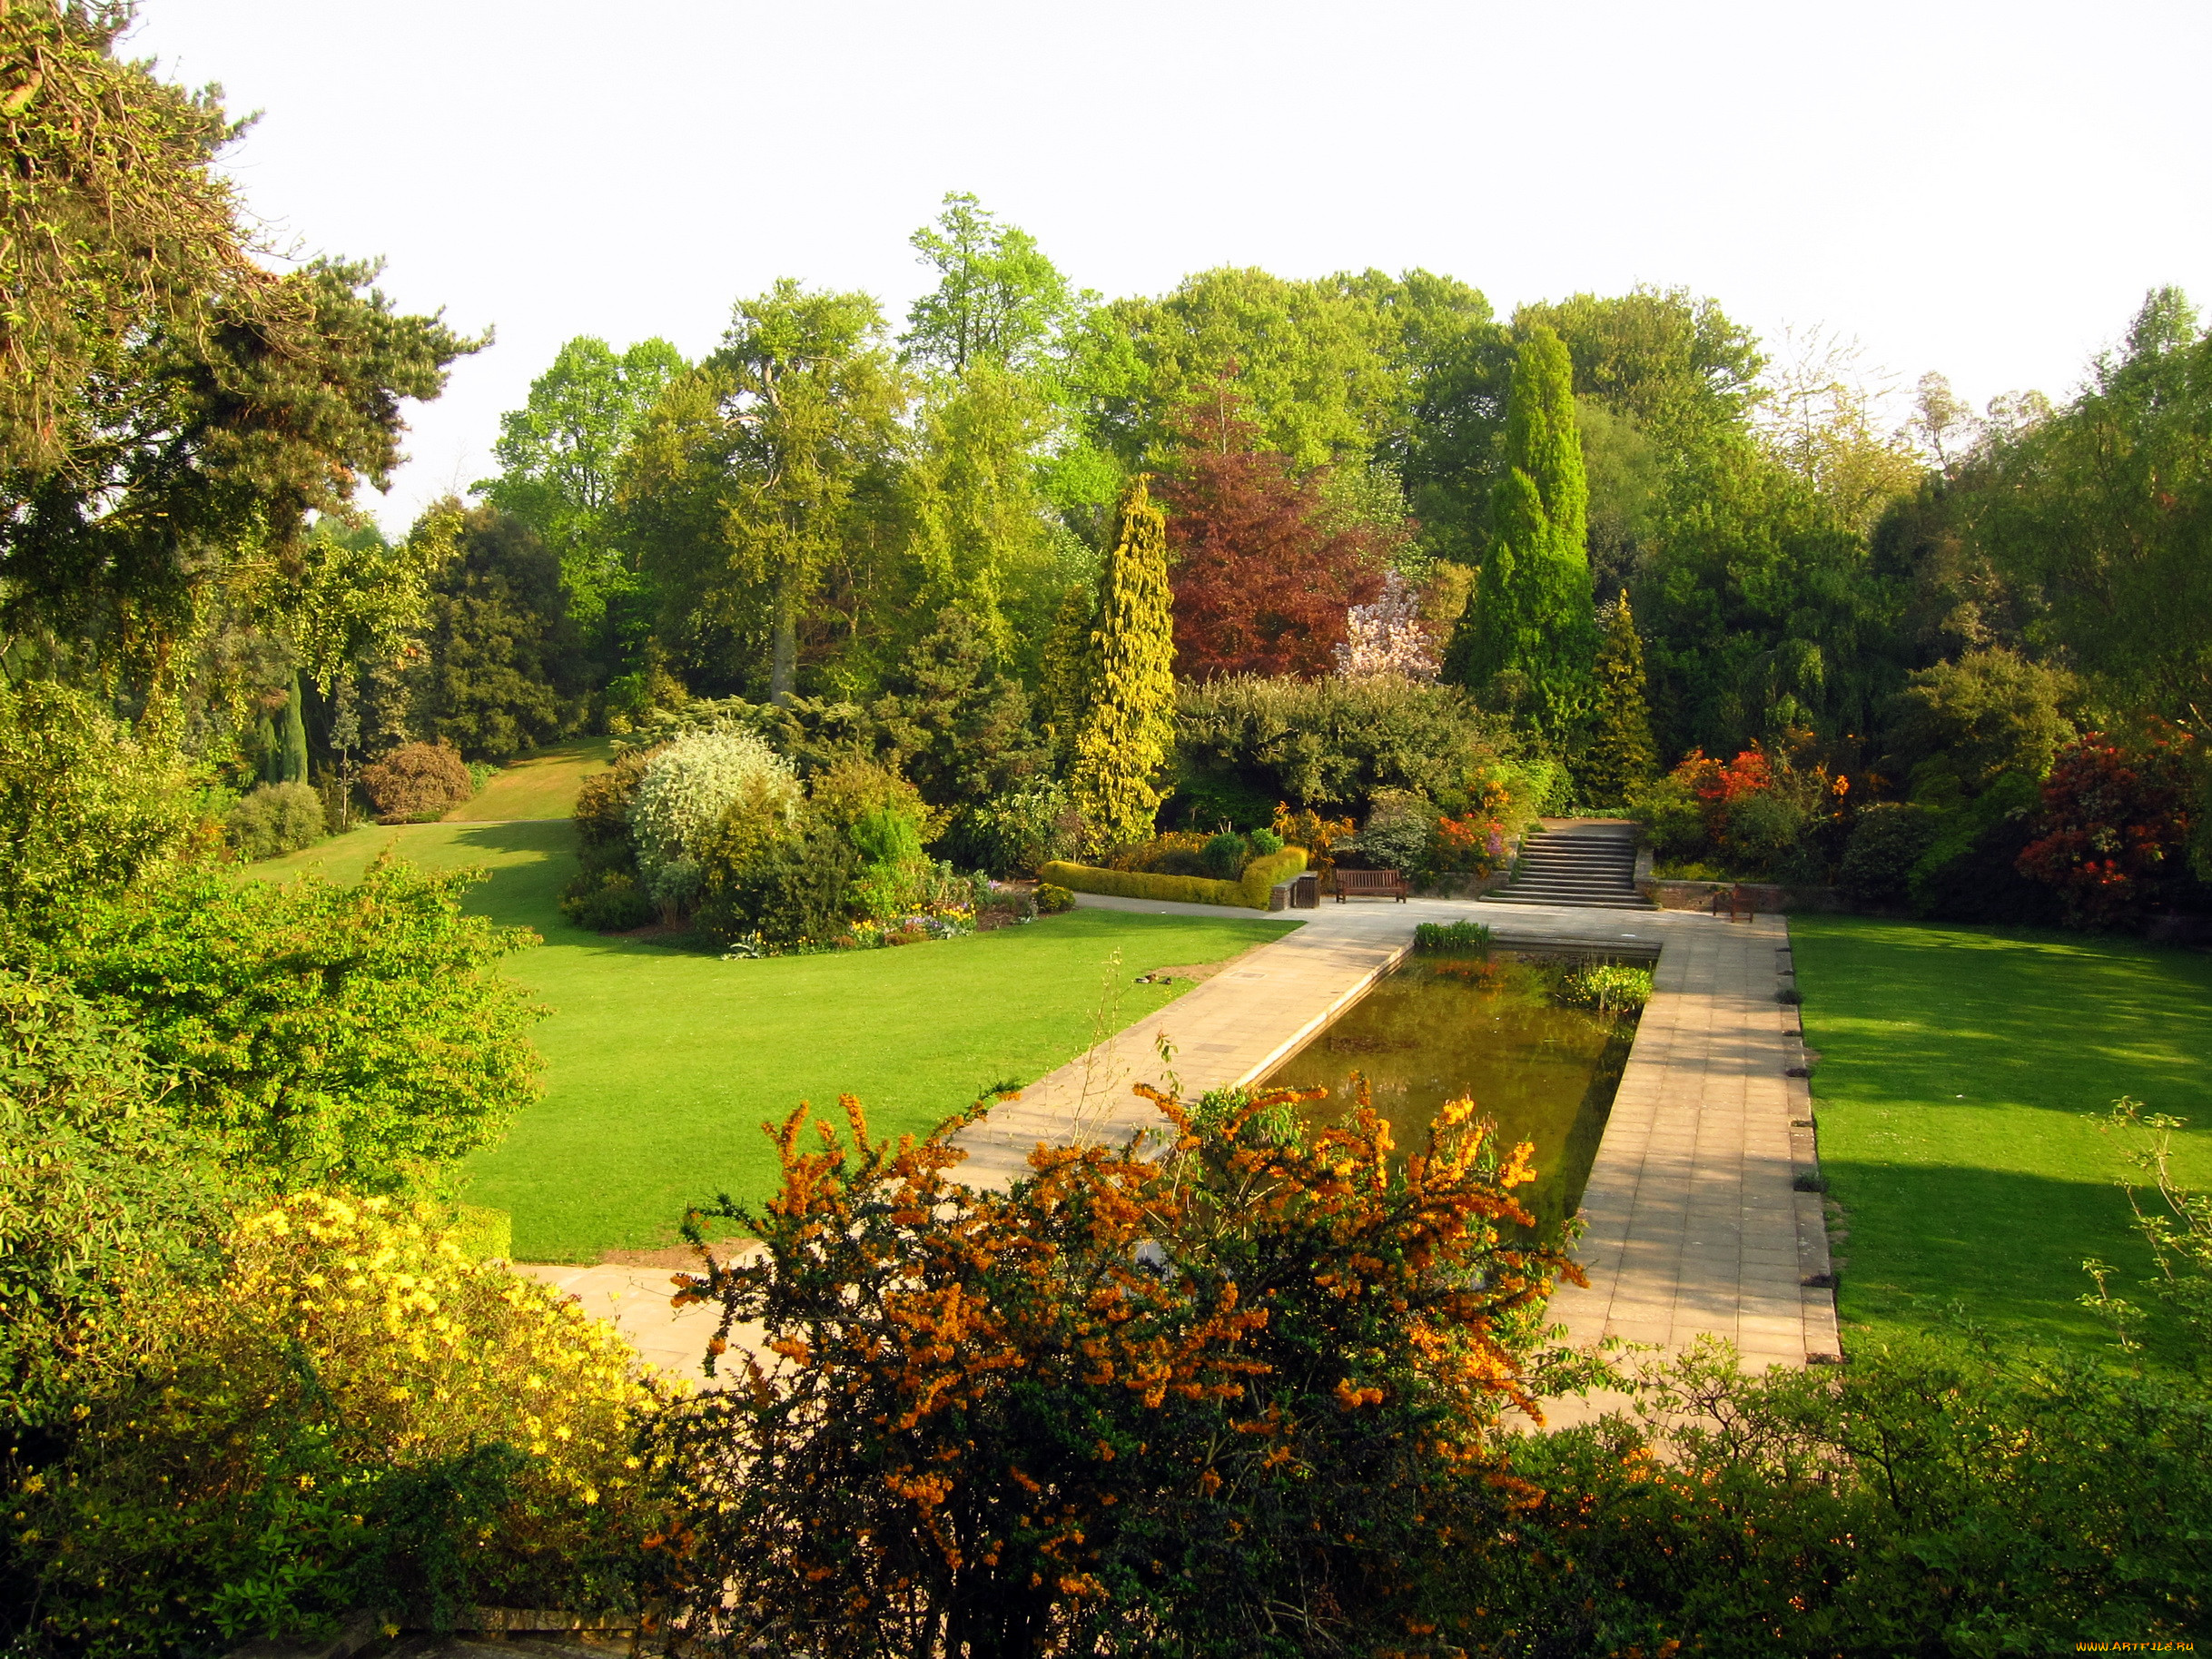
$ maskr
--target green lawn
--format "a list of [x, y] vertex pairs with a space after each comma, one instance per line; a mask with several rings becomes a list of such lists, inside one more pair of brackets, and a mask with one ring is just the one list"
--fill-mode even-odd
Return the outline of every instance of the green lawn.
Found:
[[537, 750], [493, 775], [476, 797], [445, 815], [448, 823], [528, 820], [563, 818], [572, 814], [583, 779], [607, 769], [612, 761], [612, 739], [597, 737], [580, 739]]
[[429, 868], [483, 864], [491, 878], [473, 891], [470, 906], [501, 923], [536, 927], [547, 943], [510, 959], [511, 973], [554, 1011], [536, 1032], [547, 1064], [545, 1098], [521, 1114], [504, 1143], [474, 1160], [469, 1200], [512, 1211], [518, 1258], [589, 1261], [605, 1250], [666, 1242], [685, 1206], [723, 1190], [759, 1198], [774, 1180], [774, 1152], [758, 1127], [805, 1098], [832, 1110], [841, 1091], [861, 1097], [877, 1132], [924, 1129], [1001, 1079], [1032, 1080], [1078, 1053], [1091, 1041], [1111, 953], [1120, 950], [1118, 1017], [1127, 1023], [1162, 1005], [1173, 989], [1131, 983], [1153, 968], [1220, 960], [1287, 932], [1290, 924], [1231, 914], [1217, 919], [1088, 910], [973, 938], [883, 951], [739, 962], [585, 932], [561, 921], [553, 899], [574, 868], [572, 827], [560, 823], [441, 824], [360, 830], [255, 870], [276, 878], [308, 866], [348, 881], [385, 846]]
[[1954, 1300], [1982, 1324], [2033, 1343], [2060, 1338], [2104, 1343], [2107, 1328], [2075, 1299], [2092, 1288], [2079, 1263], [2094, 1255], [2121, 1267], [2129, 1299], [2151, 1268], [2116, 1180], [2127, 1168], [2119, 1143], [2091, 1121], [2122, 1093], [2192, 1122], [2180, 1140], [2182, 1178], [2199, 1188], [2212, 1182], [2212, 956], [2109, 937], [1803, 915], [1790, 922], [1809, 1044], [1823, 1056], [1814, 1073], [1822, 1162], [1848, 1231], [1839, 1304], [1848, 1344], [1933, 1323]]

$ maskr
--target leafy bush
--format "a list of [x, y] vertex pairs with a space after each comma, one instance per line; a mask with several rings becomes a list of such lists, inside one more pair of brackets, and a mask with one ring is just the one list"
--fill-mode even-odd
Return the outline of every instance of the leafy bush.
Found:
[[2056, 890], [2070, 924], [2105, 928], [2135, 921], [2193, 886], [2187, 862], [2193, 798], [2188, 767], [2195, 744], [2188, 733], [2174, 730], [2124, 742], [2099, 733], [2086, 734], [2059, 756], [2045, 784], [2036, 837], [2017, 861], [2021, 873]]
[[1440, 814], [1433, 803], [1421, 796], [1394, 790], [1378, 793], [1370, 815], [1357, 837], [1338, 843], [1335, 852], [1338, 864], [1354, 858], [1367, 867], [1398, 871], [1417, 885], [1427, 880], [1430, 870]]
[[339, 887], [310, 874], [285, 884], [232, 880], [221, 871], [201, 868], [86, 912], [75, 934], [52, 951], [52, 967], [110, 1014], [141, 1032], [149, 1059], [174, 1082], [170, 1099], [182, 1121], [217, 1139], [229, 1163], [293, 1186], [332, 1185], [374, 1192], [437, 1188], [457, 1160], [499, 1138], [514, 1111], [533, 1096], [538, 1062], [528, 1032], [540, 1012], [495, 965], [516, 948], [538, 942], [528, 930], [502, 930], [460, 908], [472, 872], [430, 874], [386, 859], [373, 865], [358, 886]]
[[1219, 880], [1234, 881], [1239, 877], [1253, 851], [1252, 844], [1244, 836], [1232, 832], [1217, 834], [1208, 840], [1199, 854], [1206, 874]]
[[756, 935], [763, 943], [780, 948], [830, 942], [844, 932], [850, 918], [853, 885], [861, 867], [861, 855], [845, 830], [815, 823], [798, 834], [775, 841], [757, 856], [734, 868], [716, 865], [697, 919], [702, 929], [728, 941]]
[[380, 823], [402, 824], [434, 820], [470, 799], [475, 792], [474, 782], [458, 750], [449, 745], [415, 742], [401, 746], [362, 769], [360, 779]]
[[879, 922], [915, 912], [927, 898], [935, 866], [923, 853], [919, 824], [911, 815], [894, 806], [887, 805], [866, 809], [846, 831], [864, 861], [851, 886], [849, 904], [862, 914]]
[[1186, 1655], [1373, 1650], [1401, 1642], [1440, 1501], [1505, 1476], [1494, 1424], [1536, 1381], [1524, 1368], [1561, 1254], [1506, 1247], [1500, 1227], [1526, 1221], [1513, 1190], [1529, 1179], [1525, 1150], [1494, 1155], [1469, 1101], [1446, 1107], [1424, 1148], [1401, 1164], [1388, 1156], [1387, 1130], [1364, 1101], [1350, 1121], [1279, 1138], [1268, 1114], [1308, 1096], [1272, 1091], [1203, 1116], [1155, 1094], [1174, 1139], [1158, 1159], [1127, 1147], [1040, 1148], [1010, 1193], [961, 1185], [948, 1125], [923, 1141], [872, 1142], [857, 1103], [845, 1101], [851, 1137], [817, 1141], [801, 1108], [782, 1127], [783, 1190], [757, 1211], [719, 1205], [714, 1220], [759, 1236], [759, 1258], [696, 1273], [680, 1299], [719, 1303], [726, 1334], [755, 1323], [784, 1362], [775, 1387], [720, 1388], [667, 1412], [656, 1445], [692, 1494], [676, 1547], [662, 1552], [672, 1613], [736, 1651], [860, 1654], [1158, 1651], [1161, 1632]]
[[942, 854], [966, 867], [981, 868], [1002, 876], [1032, 874], [1042, 864], [1073, 854], [1080, 843], [1079, 825], [1066, 785], [1040, 776], [1005, 792], [957, 808], [938, 844]]
[[1452, 809], [1461, 805], [1471, 775], [1493, 769], [1509, 770], [1532, 815], [1565, 780], [1545, 763], [1524, 761], [1506, 725], [1484, 712], [1461, 689], [1379, 676], [1361, 680], [1229, 677], [1179, 687], [1177, 744], [1185, 794], [1195, 798], [1201, 785], [1232, 791], [1249, 805], [1227, 815], [1234, 824], [1252, 821], [1261, 802], [1281, 802], [1306, 808], [1366, 811], [1378, 789], [1420, 794]]
[[470, 1604], [618, 1610], [628, 1606], [637, 1539], [646, 1529], [633, 1437], [639, 1416], [669, 1397], [607, 1322], [500, 1266], [474, 1264], [436, 1230], [385, 1204], [305, 1192], [248, 1215], [236, 1226], [222, 1281], [144, 1299], [134, 1309], [133, 1344], [143, 1363], [88, 1396], [78, 1439], [60, 1463], [18, 1486], [16, 1537], [44, 1639], [62, 1654], [142, 1656], [215, 1653], [253, 1637], [326, 1638], [354, 1607], [408, 1609], [439, 1624]]
[[123, 1309], [133, 1297], [154, 1297], [208, 1264], [226, 1224], [231, 1184], [214, 1170], [217, 1146], [179, 1121], [163, 1080], [134, 1032], [47, 975], [0, 973], [0, 1434], [22, 1456], [28, 1433], [34, 1445], [68, 1420], [68, 1410], [83, 1389], [128, 1371], [139, 1358], [121, 1335]]
[[2006, 773], [2023, 773], [2038, 780], [2047, 774], [2058, 752], [2077, 736], [2063, 710], [2079, 693], [2071, 675], [2035, 664], [2001, 647], [1968, 651], [1956, 660], [1913, 673], [1909, 686], [1892, 698], [1886, 712], [1890, 756], [1884, 768], [1911, 780], [1916, 793], [1932, 781], [1931, 769], [1938, 769], [1970, 795], [1980, 793]]
[[708, 729], [685, 733], [660, 749], [644, 766], [630, 801], [629, 816], [636, 843], [639, 885], [656, 903], [679, 909], [696, 897], [706, 879], [702, 850], [710, 834], [728, 835], [733, 824], [755, 827], [764, 840], [784, 831], [797, 820], [802, 796], [795, 769], [757, 736], [739, 730]]
[[1895, 904], [1903, 901], [1911, 872], [1936, 837], [1939, 815], [1924, 806], [1898, 803], [1876, 803], [1860, 809], [1839, 872], [1839, 884], [1849, 897], [1863, 904]]
[[1036, 909], [1040, 916], [1064, 913], [1075, 906], [1074, 894], [1066, 887], [1045, 882], [1039, 884], [1035, 895]]
[[1640, 1010], [1649, 1002], [1654, 989], [1653, 970], [1626, 964], [1598, 963], [1575, 968], [1561, 978], [1558, 999], [1568, 1006], [1594, 1009], [1602, 1013]]
[[1208, 869], [1203, 854], [1211, 837], [1197, 831], [1170, 831], [1157, 834], [1148, 841], [1116, 849], [1102, 861], [1107, 868], [1162, 875], [1196, 876], [1222, 879]]
[[1645, 835], [1658, 854], [1676, 859], [1718, 858], [1736, 875], [1771, 875], [1782, 880], [1816, 884], [1824, 879], [1832, 838], [1842, 831], [1844, 784], [1822, 766], [1799, 767], [1782, 749], [1744, 749], [1725, 765], [1694, 748], [1665, 776], [1637, 792], [1628, 809], [1645, 825]]
[[2035, 779], [2023, 772], [2002, 775], [1978, 795], [1953, 804], [1937, 815], [1935, 833], [1911, 872], [1907, 889], [1915, 913], [1949, 919], [2049, 924], [2059, 920], [2059, 905], [2050, 887], [2029, 878], [2019, 868], [2019, 858], [2033, 837], [2042, 794]]
[[1437, 1518], [1456, 1546], [1433, 1550], [1417, 1571], [1428, 1593], [1420, 1615], [1470, 1654], [1694, 1653], [1724, 1656], [1928, 1655], [2066, 1652], [2082, 1645], [2187, 1639], [2205, 1628], [2207, 1585], [2203, 1539], [2212, 1526], [2212, 1418], [2201, 1385], [2120, 1376], [2087, 1358], [2039, 1355], [2032, 1362], [1947, 1342], [1871, 1344], [1847, 1366], [1740, 1374], [1733, 1353], [1710, 1341], [1647, 1378], [1634, 1410], [1595, 1427], [1518, 1437], [1511, 1459], [1526, 1497], [1505, 1523], [1481, 1503]]
[[49, 682], [0, 683], [0, 914], [11, 927], [39, 929], [64, 922], [79, 900], [113, 892], [162, 868], [189, 843], [194, 820], [186, 779], [174, 756], [157, 744], [142, 743], [134, 731], [86, 693]]
[[1282, 836], [1270, 828], [1262, 827], [1252, 830], [1247, 837], [1252, 853], [1258, 855], [1267, 855], [1281, 851], [1287, 844]]
[[608, 872], [588, 886], [572, 882], [558, 902], [563, 914], [577, 925], [603, 933], [626, 932], [650, 924], [660, 912], [637, 886], [633, 876], [622, 872]]
[[304, 782], [261, 785], [243, 796], [226, 816], [225, 830], [232, 846], [246, 860], [259, 860], [305, 848], [322, 839], [326, 830], [323, 805], [320, 793]]
[[1420, 923], [1415, 929], [1415, 948], [1417, 953], [1467, 954], [1486, 958], [1494, 945], [1493, 931], [1486, 924], [1463, 919], [1447, 923]]

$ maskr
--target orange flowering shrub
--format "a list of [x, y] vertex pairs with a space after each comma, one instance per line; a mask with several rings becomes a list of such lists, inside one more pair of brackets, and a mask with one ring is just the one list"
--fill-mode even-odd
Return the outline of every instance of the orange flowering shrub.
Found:
[[1500, 1150], [1465, 1100], [1445, 1109], [1424, 1147], [1399, 1162], [1386, 1121], [1365, 1106], [1339, 1126], [1297, 1129], [1280, 1109], [1309, 1096], [1275, 1091], [1203, 1112], [1146, 1089], [1172, 1135], [1165, 1148], [1037, 1148], [1025, 1178], [1005, 1195], [960, 1186], [950, 1135], [982, 1107], [923, 1140], [873, 1141], [850, 1098], [844, 1137], [796, 1112], [782, 1127], [783, 1189], [762, 1211], [724, 1204], [715, 1214], [759, 1234], [758, 1259], [680, 1277], [677, 1301], [719, 1300], [724, 1340], [756, 1321], [765, 1345], [735, 1387], [682, 1403], [662, 1417], [662, 1456], [687, 1486], [689, 1515], [660, 1544], [679, 1624], [741, 1651], [864, 1654], [1150, 1652], [1169, 1628], [1181, 1654], [1307, 1653], [1337, 1641], [1406, 1640], [1412, 1561], [1442, 1546], [1471, 1492], [1497, 1510], [1528, 1496], [1503, 1469], [1496, 1426], [1502, 1409], [1557, 1383], [1558, 1358], [1536, 1355], [1542, 1298], [1573, 1266], [1558, 1250], [1506, 1249], [1499, 1224], [1527, 1220], [1512, 1190], [1532, 1178], [1526, 1145]]

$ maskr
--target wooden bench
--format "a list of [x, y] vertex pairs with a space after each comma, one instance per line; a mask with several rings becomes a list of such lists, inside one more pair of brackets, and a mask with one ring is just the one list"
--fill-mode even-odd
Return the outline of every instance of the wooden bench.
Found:
[[1348, 869], [1339, 867], [1334, 873], [1335, 892], [1338, 902], [1342, 904], [1349, 896], [1384, 896], [1406, 903], [1411, 891], [1402, 874], [1394, 870]]

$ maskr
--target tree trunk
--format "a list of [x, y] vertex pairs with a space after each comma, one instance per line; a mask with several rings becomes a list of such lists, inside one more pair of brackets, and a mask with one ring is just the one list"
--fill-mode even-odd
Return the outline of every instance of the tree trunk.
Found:
[[777, 594], [773, 625], [769, 694], [769, 701], [779, 706], [788, 704], [794, 693], [795, 676], [795, 597], [789, 582], [780, 587]]

